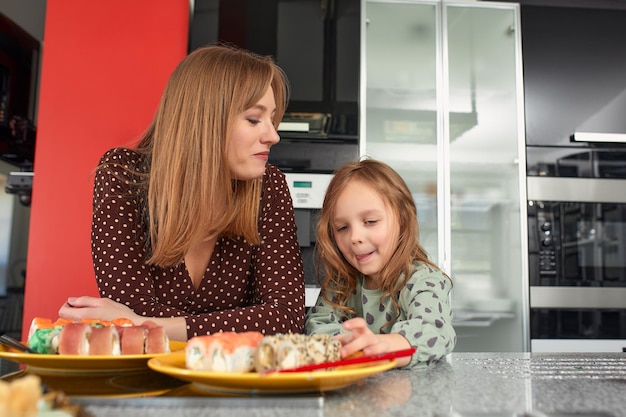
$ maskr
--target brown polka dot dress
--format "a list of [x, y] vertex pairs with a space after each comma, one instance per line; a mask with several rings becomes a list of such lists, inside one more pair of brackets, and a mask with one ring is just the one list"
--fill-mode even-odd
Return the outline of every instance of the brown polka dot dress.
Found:
[[300, 248], [298, 243], [291, 199], [284, 175], [278, 168], [268, 165], [263, 180], [264, 185], [260, 211], [259, 226], [262, 242], [261, 246], [253, 246], [242, 238], [219, 238], [199, 287], [195, 289], [183, 261], [177, 266], [163, 268], [145, 264], [147, 253], [144, 247], [139, 207], [144, 204], [133, 190], [138, 178], [124, 168], [137, 166], [140, 156], [130, 149], [116, 148], [106, 152], [99, 163], [107, 166], [97, 170], [94, 185], [93, 216], [91, 241], [95, 274], [100, 295], [129, 306], [138, 314], [149, 317], [163, 317], [182, 316], [186, 319], [188, 337], [220, 331], [258, 331], [269, 334], [303, 331], [305, 307], [304, 298], [304, 276]]

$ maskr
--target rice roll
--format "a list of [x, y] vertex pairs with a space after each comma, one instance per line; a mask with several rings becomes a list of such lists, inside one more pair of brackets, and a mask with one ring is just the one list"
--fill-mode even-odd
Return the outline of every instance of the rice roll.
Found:
[[145, 344], [145, 354], [151, 354], [170, 353], [169, 339], [165, 331], [164, 327], [160, 326], [155, 323], [151, 321], [147, 321], [141, 324], [147, 329], [145, 336], [146, 337]]
[[308, 364], [318, 364], [330, 361], [335, 361], [341, 359], [341, 343], [327, 334], [316, 334], [308, 336], [306, 348]]
[[145, 344], [147, 328], [142, 326], [132, 326], [128, 327], [116, 327], [119, 331], [121, 328], [121, 340], [120, 342], [122, 355], [133, 355], [145, 353]]
[[277, 347], [275, 358], [274, 369], [287, 369], [302, 366], [307, 364], [306, 339], [305, 335], [294, 334], [279, 343]]
[[31, 322], [28, 334], [27, 341], [29, 348], [38, 353], [43, 354], [50, 354], [57, 353], [58, 346], [57, 339], [58, 335], [60, 332], [61, 328], [56, 328], [52, 320], [45, 318], [35, 317]]
[[109, 326], [107, 327], [92, 327], [89, 343], [89, 355], [111, 355], [116, 356], [121, 354], [120, 336], [115, 326]]
[[255, 354], [255, 368], [257, 372], [263, 372], [273, 370], [278, 370], [289, 369], [301, 366], [321, 363], [340, 359], [341, 343], [327, 334], [315, 335], [290, 334], [280, 334], [265, 336], [259, 345]]
[[116, 318], [111, 321], [111, 325], [119, 327], [128, 327], [136, 325], [130, 319], [124, 318]]
[[58, 342], [58, 353], [66, 355], [89, 355], [90, 345], [89, 341], [93, 328], [88, 323], [69, 323], [64, 325], [59, 335]]
[[192, 370], [221, 372], [251, 372], [254, 368], [254, 353], [263, 336], [260, 332], [253, 331], [240, 333], [232, 332], [222, 332], [209, 335], [197, 336], [190, 339], [186, 344], [185, 351], [186, 367]]

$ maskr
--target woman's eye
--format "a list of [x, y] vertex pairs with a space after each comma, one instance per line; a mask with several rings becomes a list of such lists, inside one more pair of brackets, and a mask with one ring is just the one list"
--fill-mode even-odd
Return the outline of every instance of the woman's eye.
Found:
[[251, 118], [247, 118], [248, 122], [252, 124], [252, 125], [256, 125], [260, 123], [261, 123], [261, 121], [256, 119]]

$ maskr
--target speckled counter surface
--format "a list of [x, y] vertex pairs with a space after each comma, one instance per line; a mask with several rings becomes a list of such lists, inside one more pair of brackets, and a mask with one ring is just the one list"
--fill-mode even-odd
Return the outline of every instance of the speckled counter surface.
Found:
[[447, 362], [438, 364], [428, 369], [415, 371], [395, 371], [369, 378], [366, 384], [347, 388], [341, 392], [327, 394], [325, 398], [324, 416], [356, 415], [361, 417], [372, 416], [496, 417], [593, 417], [626, 417], [626, 354], [541, 354], [503, 353], [455, 353], [448, 357]]
[[626, 353], [607, 354], [453, 353], [445, 361], [425, 369], [408, 371], [392, 370], [371, 377], [340, 390], [327, 392], [322, 395], [304, 395], [265, 397], [182, 397], [172, 396], [129, 398], [77, 398], [94, 417], [106, 416], [169, 417], [177, 416], [212, 417], [258, 416], [331, 417], [339, 416], [378, 417], [392, 416], [465, 417], [626, 417]]

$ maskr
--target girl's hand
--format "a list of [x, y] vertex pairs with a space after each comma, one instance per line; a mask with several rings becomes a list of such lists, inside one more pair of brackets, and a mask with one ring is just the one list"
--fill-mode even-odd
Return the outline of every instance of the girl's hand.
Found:
[[[409, 349], [411, 346], [407, 339], [400, 334], [395, 333], [389, 334], [376, 334], [369, 329], [366, 322], [363, 318], [357, 317], [343, 322], [343, 328], [349, 332], [335, 336], [342, 344], [341, 354], [342, 358], [352, 355], [360, 351], [365, 355], [371, 355], [405, 349]], [[407, 365], [410, 361], [410, 357], [397, 358], [397, 367], [401, 367]]]
[[101, 298], [86, 296], [70, 297], [65, 302], [58, 311], [59, 317], [72, 319], [78, 321], [87, 318], [96, 318], [110, 321], [119, 318], [127, 318], [137, 324], [145, 321], [145, 317], [140, 316], [135, 313], [128, 307], [124, 305], [107, 298]]
[[360, 351], [367, 355], [389, 352], [389, 347], [385, 341], [376, 334], [371, 331], [363, 318], [359, 317], [347, 320], [343, 324], [343, 328], [349, 332], [335, 336], [342, 344], [342, 349], [341, 353], [342, 357], [346, 357]]

